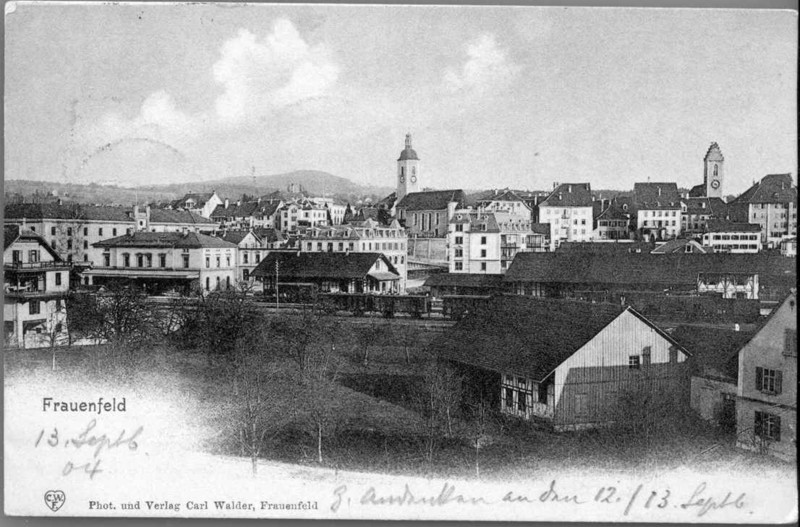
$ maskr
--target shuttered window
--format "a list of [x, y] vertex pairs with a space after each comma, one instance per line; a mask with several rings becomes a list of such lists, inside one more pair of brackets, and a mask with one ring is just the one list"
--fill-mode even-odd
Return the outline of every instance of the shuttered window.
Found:
[[781, 439], [781, 420], [780, 416], [760, 411], [756, 411], [754, 417], [754, 432], [756, 436], [764, 439], [768, 439], [779, 442]]
[[778, 394], [782, 393], [782, 371], [758, 367], [756, 369], [756, 390], [766, 394], [778, 395]]

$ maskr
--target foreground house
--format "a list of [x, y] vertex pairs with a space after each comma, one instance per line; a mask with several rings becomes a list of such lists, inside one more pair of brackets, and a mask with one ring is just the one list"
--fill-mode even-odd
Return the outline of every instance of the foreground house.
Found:
[[558, 430], [577, 429], [601, 425], [615, 420], [625, 401], [653, 396], [682, 406], [688, 402], [687, 351], [668, 335], [632, 309], [615, 305], [502, 296], [493, 299], [486, 309], [472, 312], [433, 345], [439, 357], [454, 364], [465, 374], [469, 391], [467, 398], [485, 400], [505, 414], [548, 422]]
[[216, 237], [193, 232], [137, 232], [96, 243], [94, 246], [102, 251], [100, 262], [84, 273], [91, 285], [103, 285], [115, 282], [133, 282], [144, 287], [150, 294], [169, 290], [186, 291], [195, 286], [206, 292], [232, 288], [237, 278], [237, 245]]
[[797, 205], [798, 201], [797, 188], [794, 184], [791, 174], [770, 174], [763, 178], [729, 204], [729, 215], [733, 221], [745, 223], [757, 223], [760, 227], [761, 244], [764, 249], [770, 249], [778, 247], [782, 239], [797, 235]]
[[65, 297], [69, 290], [69, 273], [71, 265], [61, 259], [42, 237], [30, 231], [21, 230], [17, 225], [6, 225], [4, 230], [4, 337], [6, 345], [28, 348], [55, 345], [67, 340]]
[[797, 316], [796, 293], [792, 292], [780, 305], [756, 334], [739, 352], [737, 403], [737, 446], [747, 449], [769, 454], [785, 460], [796, 460], [797, 374]]
[[277, 282], [278, 288], [291, 284], [295, 287], [309, 287], [322, 292], [363, 293], [399, 293], [400, 274], [386, 256], [380, 253], [372, 252], [357, 253], [339, 252], [283, 252], [275, 251], [267, 254], [251, 275], [263, 282], [265, 291], [273, 291]]

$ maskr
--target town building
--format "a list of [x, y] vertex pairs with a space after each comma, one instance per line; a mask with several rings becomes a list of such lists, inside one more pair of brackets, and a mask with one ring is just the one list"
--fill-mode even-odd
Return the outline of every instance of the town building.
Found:
[[305, 229], [320, 226], [325, 226], [330, 224], [328, 209], [324, 207], [307, 200], [301, 200], [285, 204], [279, 211], [280, 217], [279, 223], [275, 227], [285, 233], [296, 233], [301, 229]]
[[395, 204], [401, 202], [407, 194], [420, 192], [422, 188], [420, 179], [421, 175], [419, 168], [420, 161], [416, 151], [412, 147], [412, 141], [411, 134], [407, 133], [405, 139], [405, 147], [401, 152], [397, 160], [397, 186], [395, 194], [396, 198]]
[[757, 253], [761, 251], [761, 242], [760, 237], [761, 228], [759, 224], [745, 223], [738, 223], [727, 221], [713, 220], [708, 223], [707, 232], [703, 234], [702, 239], [703, 246], [710, 247], [717, 253], [729, 253], [734, 254]]
[[676, 183], [634, 183], [634, 198], [633, 206], [636, 211], [636, 225], [640, 239], [653, 240], [666, 240], [678, 237], [681, 231], [681, 202]]
[[401, 276], [396, 290], [402, 294], [406, 291], [407, 273], [408, 238], [404, 230], [395, 219], [388, 225], [383, 225], [372, 219], [368, 219], [364, 221], [352, 221], [345, 225], [340, 225], [310, 228], [306, 231], [299, 243], [300, 251], [308, 252], [382, 253]]
[[616, 197], [609, 200], [595, 200], [593, 203], [593, 239], [598, 241], [615, 240], [628, 240], [633, 239], [634, 233], [631, 227], [631, 202], [630, 198], [622, 197]]
[[797, 237], [785, 238], [787, 239], [782, 240], [780, 247], [781, 255], [788, 257], [797, 257]]
[[729, 216], [732, 221], [744, 223], [758, 223], [761, 227], [761, 241], [763, 249], [771, 249], [778, 248], [782, 240], [797, 235], [797, 188], [793, 183], [791, 174], [768, 174], [729, 204]]
[[709, 254], [714, 252], [713, 248], [704, 246], [693, 239], [685, 238], [680, 238], [662, 242], [657, 242], [655, 249], [651, 250], [651, 254], [670, 254], [679, 253], [702, 254]]
[[223, 204], [223, 200], [217, 195], [216, 190], [209, 193], [189, 193], [178, 199], [171, 202], [166, 208], [173, 210], [183, 210], [195, 213], [205, 218], [210, 218], [217, 206]]
[[409, 236], [427, 238], [445, 238], [448, 233], [449, 222], [457, 209], [464, 207], [466, 196], [462, 190], [442, 190], [440, 191], [425, 191], [406, 194], [396, 205], [396, 217], [405, 228]]
[[5, 225], [4, 231], [4, 341], [7, 346], [30, 348], [59, 345], [68, 340], [65, 298], [69, 291], [69, 274], [71, 265], [63, 260], [38, 233], [21, 229], [18, 225]]
[[724, 175], [724, 158], [717, 142], [712, 142], [703, 160], [704, 164], [704, 182], [692, 188], [689, 193], [689, 197], [699, 197], [716, 198], [720, 199], [723, 197]]
[[530, 207], [523, 198], [518, 195], [515, 191], [507, 189], [503, 190], [494, 189], [489, 191], [484, 192], [473, 198], [475, 205], [477, 211], [485, 213], [503, 213], [524, 220], [533, 221], [532, 211]]
[[282, 252], [274, 251], [267, 254], [252, 274], [262, 282], [265, 292], [274, 292], [277, 284], [279, 290], [283, 287], [311, 287], [320, 292], [363, 293], [399, 293], [400, 276], [396, 269], [383, 254], [375, 252]]
[[285, 203], [280, 199], [261, 200], [260, 198], [254, 201], [230, 203], [227, 198], [222, 205], [218, 205], [209, 217], [219, 224], [220, 228], [238, 230], [260, 228], [275, 228], [280, 220], [280, 210]]
[[88, 266], [98, 263], [102, 257], [102, 251], [93, 247], [95, 243], [136, 231], [157, 232], [213, 232], [216, 228], [216, 223], [193, 212], [145, 207], [98, 206], [77, 204], [57, 204], [22, 203], [5, 206], [5, 224], [15, 224], [41, 235], [59, 255], [63, 259], [81, 266]]
[[631, 308], [615, 305], [504, 296], [493, 298], [486, 309], [471, 312], [432, 345], [439, 357], [452, 363], [464, 375], [468, 401], [484, 400], [504, 414], [550, 424], [558, 431], [593, 427], [616, 421], [629, 410], [626, 404], [642, 404], [646, 400], [668, 400], [678, 409], [688, 405], [688, 372], [685, 363], [689, 353], [672, 338]]
[[529, 214], [521, 214], [502, 212], [487, 213], [464, 210], [455, 212], [450, 222], [448, 240], [448, 259], [450, 273], [487, 274], [500, 274], [506, 271], [517, 253], [531, 250], [544, 250], [545, 235], [533, 231]]
[[237, 245], [237, 259], [238, 263], [236, 279], [251, 286], [255, 283], [252, 273], [268, 250], [264, 246], [262, 240], [251, 230], [240, 230], [236, 231], [224, 231], [217, 235], [221, 240]]
[[551, 227], [550, 239], [551, 243], [551, 250], [555, 250], [563, 242], [576, 242], [591, 241], [593, 233], [593, 200], [589, 183], [568, 183], [556, 185], [553, 191], [544, 201], [539, 203], [539, 223], [548, 223]]
[[445, 296], [486, 296], [496, 294], [502, 294], [504, 290], [502, 275], [496, 274], [439, 273], [433, 273], [424, 281], [424, 286], [430, 288], [430, 293], [433, 298], [441, 298]]
[[681, 199], [681, 235], [685, 237], [701, 237], [707, 230], [709, 221], [727, 219], [728, 212], [726, 203], [720, 198], [696, 197], [685, 197]]
[[260, 241], [262, 246], [263, 247], [269, 249], [280, 249], [285, 248], [288, 242], [288, 237], [280, 231], [274, 228], [266, 228], [262, 227], [253, 229], [253, 232]]
[[753, 337], [739, 352], [738, 383], [736, 407], [737, 413], [737, 446], [778, 457], [785, 460], [794, 462], [796, 458], [797, 374], [797, 316], [796, 293], [791, 292]]
[[237, 245], [216, 237], [193, 232], [134, 232], [126, 235], [98, 242], [93, 245], [102, 251], [102, 257], [93, 267], [84, 273], [90, 285], [102, 285], [117, 282], [131, 282], [144, 288], [148, 293], [153, 294], [170, 291], [187, 292], [194, 289], [208, 292], [233, 288], [237, 278]]
[[324, 208], [328, 210], [329, 219], [332, 225], [339, 225], [343, 223], [345, 214], [347, 209], [347, 205], [333, 198], [323, 197], [309, 197], [308, 200], [316, 205]]

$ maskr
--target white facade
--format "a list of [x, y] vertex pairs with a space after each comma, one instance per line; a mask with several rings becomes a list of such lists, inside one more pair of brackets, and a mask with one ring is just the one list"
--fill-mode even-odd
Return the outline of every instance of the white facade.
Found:
[[641, 209], [637, 211], [637, 225], [640, 231], [650, 232], [656, 235], [657, 239], [670, 239], [677, 238], [681, 231], [681, 210], [679, 206], [673, 209]]
[[715, 252], [738, 254], [752, 254], [760, 252], [761, 247], [760, 234], [746, 231], [731, 231], [727, 232], [711, 232], [703, 234], [702, 241], [702, 245], [708, 247], [712, 247]]
[[542, 204], [539, 209], [540, 213], [539, 219], [540, 223], [549, 223], [551, 231], [551, 250], [555, 250], [562, 242], [587, 242], [593, 240], [593, 210], [591, 206], [570, 207]]

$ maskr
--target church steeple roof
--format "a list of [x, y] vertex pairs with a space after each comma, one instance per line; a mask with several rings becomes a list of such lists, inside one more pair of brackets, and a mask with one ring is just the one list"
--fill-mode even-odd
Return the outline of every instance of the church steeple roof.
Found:
[[724, 161], [724, 158], [718, 145], [716, 142], [712, 142], [710, 146], [704, 159], [706, 161]]
[[417, 153], [413, 150], [411, 142], [411, 134], [407, 132], [405, 140], [405, 148], [400, 154], [398, 161], [411, 160], [419, 160]]

